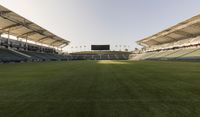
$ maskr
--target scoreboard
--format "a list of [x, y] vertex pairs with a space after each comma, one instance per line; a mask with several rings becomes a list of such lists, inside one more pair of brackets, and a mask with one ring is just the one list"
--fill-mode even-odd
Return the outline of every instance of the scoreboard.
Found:
[[91, 50], [110, 50], [110, 45], [91, 45]]

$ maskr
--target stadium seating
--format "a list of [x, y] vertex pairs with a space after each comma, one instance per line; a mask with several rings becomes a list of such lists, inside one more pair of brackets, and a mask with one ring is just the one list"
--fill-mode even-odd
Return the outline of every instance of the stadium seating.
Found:
[[0, 61], [1, 63], [10, 62], [16, 62], [35, 61], [48, 61], [67, 60], [128, 60], [129, 58], [129, 54], [131, 54], [127, 52], [109, 51], [91, 51], [87, 52], [73, 53], [69, 55], [62, 55], [57, 53], [55, 49], [47, 47], [41, 46], [35, 44], [23, 42], [16, 40], [8, 39], [1, 37], [0, 40], [0, 48], [1, 46], [0, 55]]
[[34, 52], [30, 52], [26, 51], [28, 52], [23, 52], [31, 56], [32, 58], [32, 60], [41, 61], [49, 61], [64, 60], [70, 60], [70, 57], [65, 55], [54, 54], [50, 53], [44, 53]]
[[196, 47], [191, 47], [189, 48], [183, 48], [172, 50], [168, 50], [157, 52], [147, 52], [145, 53], [132, 55], [131, 59], [134, 60], [200, 60], [200, 48]]
[[72, 58], [72, 60], [128, 60], [129, 58], [130, 53], [128, 52], [111, 51], [87, 51], [85, 52], [81, 52], [73, 53], [71, 54]]
[[35, 61], [46, 61], [65, 60], [69, 60], [71, 59], [70, 56], [69, 56], [58, 54], [57, 53], [55, 50], [55, 49], [47, 47], [36, 45], [31, 43], [27, 43], [15, 40], [9, 39], [9, 40], [3, 37], [1, 37], [0, 40], [0, 63], [15, 62]]
[[200, 60], [200, 48], [196, 49], [192, 49], [191, 51], [193, 52], [187, 52], [189, 53], [185, 54], [178, 58], [178, 60]]
[[0, 48], [0, 61], [1, 63], [14, 62], [19, 62], [26, 61], [29, 59], [27, 57], [20, 55], [9, 50], [8, 49]]
[[72, 60], [128, 60], [129, 59], [129, 55], [126, 55], [122, 54], [124, 55], [116, 54], [104, 54], [100, 55], [102, 54], [98, 55], [85, 55], [81, 54], [77, 55], [78, 54], [74, 55], [70, 55], [72, 56]]

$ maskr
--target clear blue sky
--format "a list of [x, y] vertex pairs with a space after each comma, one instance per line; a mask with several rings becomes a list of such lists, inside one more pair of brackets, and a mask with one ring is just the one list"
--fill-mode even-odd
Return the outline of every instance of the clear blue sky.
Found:
[[138, 47], [135, 41], [151, 35], [193, 16], [200, 13], [200, 0], [0, 0], [0, 4], [12, 10], [45, 28], [58, 35], [71, 41], [71, 46], [77, 46], [93, 44], [100, 44], [123, 45], [130, 45], [131, 48]]

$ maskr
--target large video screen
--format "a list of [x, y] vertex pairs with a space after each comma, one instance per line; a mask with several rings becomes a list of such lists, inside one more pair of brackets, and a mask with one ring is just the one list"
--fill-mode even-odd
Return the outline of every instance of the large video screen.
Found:
[[94, 50], [110, 50], [110, 45], [91, 45], [91, 49]]

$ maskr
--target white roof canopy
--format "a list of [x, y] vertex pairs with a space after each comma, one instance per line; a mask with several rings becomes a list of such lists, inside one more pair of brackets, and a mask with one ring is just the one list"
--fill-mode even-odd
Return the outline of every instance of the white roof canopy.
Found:
[[49, 46], [60, 47], [64, 45], [68, 45], [69, 43], [70, 42], [66, 40], [57, 36], [45, 29], [32, 22], [17, 14], [0, 5], [0, 34], [7, 34], [20, 38], [26, 39], [31, 41], [36, 42], [43, 44], [45, 44]]
[[174, 26], [158, 33], [149, 37], [146, 38], [136, 42], [139, 43], [137, 44], [148, 47], [149, 46], [159, 45], [163, 44], [177, 41], [190, 38], [194, 38], [200, 35], [200, 14], [189, 19]]

